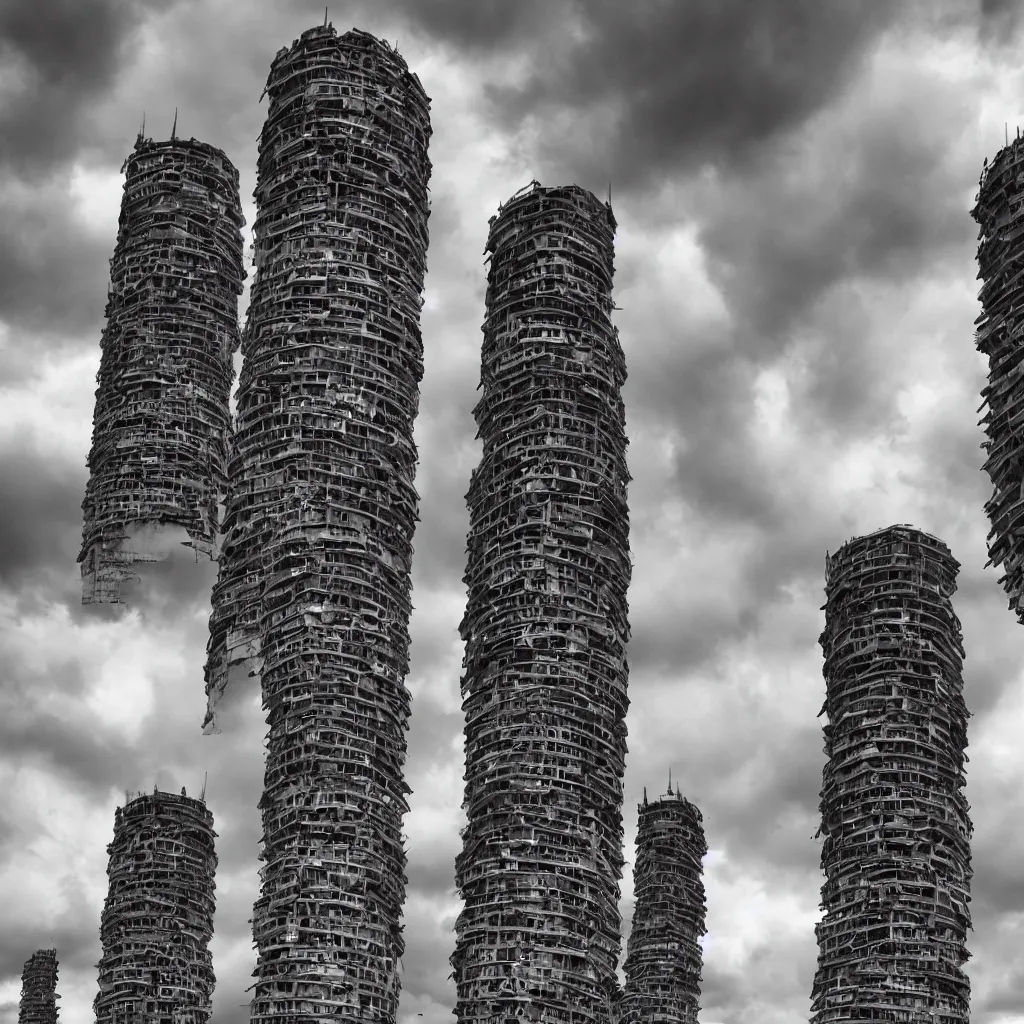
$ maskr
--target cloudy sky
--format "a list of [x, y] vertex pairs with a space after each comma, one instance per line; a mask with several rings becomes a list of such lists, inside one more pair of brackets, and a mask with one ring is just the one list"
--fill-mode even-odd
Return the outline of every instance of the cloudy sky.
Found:
[[[530, 178], [612, 192], [617, 222], [617, 320], [626, 354], [633, 570], [624, 922], [632, 915], [632, 846], [641, 787], [663, 788], [669, 771], [705, 815], [707, 908], [703, 1024], [795, 1024], [808, 1018], [820, 881], [817, 806], [822, 764], [820, 627], [825, 553], [852, 536], [901, 521], [941, 536], [963, 565], [954, 605], [964, 623], [975, 872], [971, 972], [974, 1024], [1024, 1023], [1024, 750], [1017, 741], [1024, 708], [1024, 638], [986, 561], [985, 479], [976, 410], [987, 367], [974, 348], [976, 226], [969, 216], [981, 166], [1024, 117], [1018, 5], [1004, 0], [663, 0], [334, 0], [330, 18], [341, 32], [355, 25], [397, 43], [433, 100], [431, 245], [423, 326], [426, 366], [417, 430], [421, 503], [414, 572], [408, 895], [401, 1022], [449, 1022], [455, 997], [447, 965], [459, 903], [452, 886], [462, 798], [459, 623], [464, 603], [465, 490], [480, 452], [470, 411], [477, 397], [488, 216]], [[178, 131], [223, 147], [241, 170], [243, 204], [251, 226], [257, 136], [267, 107], [258, 102], [274, 52], [323, 18], [323, 3], [288, 0], [0, 0], [0, 915], [0, 1021], [15, 1021], [22, 963], [37, 946], [57, 945], [65, 1024], [89, 1020], [113, 811], [128, 789], [200, 787], [205, 771], [219, 838], [215, 1021], [242, 1024], [254, 958], [247, 921], [256, 894], [263, 718], [254, 692], [224, 710], [221, 736], [203, 737], [203, 664], [213, 567], [183, 556], [149, 571], [128, 612], [81, 607], [77, 556], [107, 271], [115, 239], [123, 163], [145, 110], [147, 134], [166, 139], [177, 105]]]

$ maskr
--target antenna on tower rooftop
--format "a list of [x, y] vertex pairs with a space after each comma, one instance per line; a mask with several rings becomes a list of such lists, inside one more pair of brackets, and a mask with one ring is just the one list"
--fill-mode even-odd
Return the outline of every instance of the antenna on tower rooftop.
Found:
[[669, 777], [667, 795], [672, 796], [672, 788], [671, 767], [669, 770]]
[[328, 8], [329, 7], [325, 6], [325, 10], [324, 27], [326, 27], [328, 22]]
[[172, 128], [171, 136], [171, 140], [176, 140], [176, 128], [178, 108], [176, 106], [175, 110], [173, 123]]
[[205, 798], [207, 783], [208, 772], [204, 772], [204, 780], [202, 790], [200, 796], [200, 801], [205, 803]]

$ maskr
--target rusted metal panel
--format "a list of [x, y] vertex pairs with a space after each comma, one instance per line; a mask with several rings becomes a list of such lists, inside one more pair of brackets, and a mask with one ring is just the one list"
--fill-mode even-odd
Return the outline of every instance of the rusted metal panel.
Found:
[[254, 908], [253, 927], [258, 954], [250, 1019], [266, 1024], [298, 1019], [394, 1022], [397, 1011], [405, 886], [402, 821], [410, 791], [403, 777], [410, 699], [407, 689], [412, 543], [417, 518], [415, 420], [424, 361], [419, 325], [427, 246], [429, 99], [402, 57], [389, 45], [355, 29], [341, 36], [328, 24], [305, 32], [274, 58], [267, 85], [269, 108], [259, 145], [254, 242], [256, 269], [245, 333], [220, 578], [214, 592], [208, 664], [209, 729], [234, 663], [259, 677], [269, 728], [262, 812], [262, 893]]
[[58, 974], [58, 963], [55, 949], [43, 949], [35, 952], [24, 965], [22, 976], [22, 990], [19, 1011], [19, 1024], [57, 1024], [58, 1012], [56, 986]]
[[178, 527], [196, 550], [213, 558], [225, 488], [232, 358], [239, 345], [238, 300], [244, 281], [238, 172], [222, 151], [195, 139], [155, 142], [140, 135], [123, 168], [126, 174], [104, 329], [84, 511], [83, 543], [78, 559], [82, 565], [83, 603], [120, 603], [120, 583], [135, 577], [133, 566], [161, 557], [145, 547], [159, 544], [159, 531]]
[[213, 933], [216, 856], [212, 814], [202, 800], [154, 790], [153, 794], [140, 794], [115, 811], [114, 840], [107, 846], [109, 887], [101, 918], [102, 957], [99, 963], [99, 991], [93, 1003], [97, 1024], [207, 1024], [215, 981], [208, 945]]
[[983, 282], [979, 295], [983, 313], [977, 318], [976, 346], [989, 360], [988, 384], [983, 388], [980, 411], [989, 407], [981, 421], [988, 437], [982, 445], [988, 455], [983, 467], [992, 482], [994, 492], [984, 507], [991, 525], [988, 537], [989, 563], [1006, 570], [999, 581], [1006, 591], [1009, 607], [1024, 623], [1024, 443], [1020, 434], [1024, 421], [1024, 255], [1024, 143], [1019, 137], [998, 153], [990, 166], [986, 163], [972, 215], [979, 225], [978, 276]]
[[477, 1024], [514, 1018], [573, 1024], [608, 1021], [619, 990], [615, 972], [620, 948], [619, 883], [623, 863], [622, 788], [626, 742], [629, 551], [624, 412], [620, 391], [626, 375], [624, 356], [611, 320], [614, 220], [609, 206], [578, 186], [545, 188], [535, 182], [510, 200], [492, 220], [486, 249], [490, 257], [481, 377], [483, 395], [475, 410], [484, 452], [469, 489], [468, 604], [460, 630], [466, 645], [462, 690], [466, 724], [466, 826], [455, 875], [466, 907], [457, 921], [454, 966], [458, 1021]]
[[639, 813], [634, 872], [635, 909], [624, 969], [626, 983], [617, 1018], [618, 1024], [698, 1024], [702, 958], [700, 939], [706, 933], [705, 922], [706, 909], [701, 860], [708, 851], [699, 809], [671, 788], [665, 796], [649, 804], [645, 790]]
[[827, 878], [822, 888], [823, 919], [816, 929], [820, 953], [812, 994], [813, 1024], [869, 1019], [942, 1024], [966, 1024], [969, 1018], [969, 980], [961, 967], [967, 961], [966, 932], [970, 926], [971, 828], [964, 788], [967, 710], [963, 698], [961, 629], [951, 604], [959, 565], [943, 542], [910, 526], [894, 526], [848, 542], [826, 561], [826, 627], [821, 637], [826, 685], [825, 765], [821, 795], [822, 868]]

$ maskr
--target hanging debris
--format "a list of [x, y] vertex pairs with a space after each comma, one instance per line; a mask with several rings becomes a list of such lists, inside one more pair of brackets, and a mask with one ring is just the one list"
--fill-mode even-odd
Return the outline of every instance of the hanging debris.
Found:
[[635, 908], [625, 964], [626, 985], [617, 1020], [621, 1024], [697, 1024], [703, 954], [698, 940], [706, 933], [702, 857], [708, 852], [699, 808], [670, 789], [664, 797], [650, 804], [645, 791], [639, 814], [634, 880]]
[[121, 1024], [128, 1019], [143, 1024], [207, 1024], [215, 980], [208, 944], [213, 933], [216, 856], [212, 815], [202, 800], [154, 790], [152, 794], [140, 794], [115, 810], [114, 839], [108, 846], [108, 894], [104, 904], [100, 933], [103, 952], [99, 965], [99, 991], [93, 1005], [97, 1024]]
[[850, 541], [826, 561], [826, 625], [821, 637], [826, 685], [825, 765], [821, 795], [822, 868], [827, 878], [822, 888], [823, 919], [816, 929], [820, 951], [812, 995], [813, 1024], [866, 1019], [968, 1024], [970, 983], [962, 968], [969, 956], [965, 944], [970, 921], [970, 823], [964, 785], [967, 710], [963, 699], [961, 631], [950, 601], [959, 567], [942, 541], [909, 526], [894, 526]]
[[58, 972], [58, 965], [55, 948], [35, 951], [25, 964], [22, 973], [22, 989], [19, 1013], [19, 1024], [57, 1024], [58, 1014], [56, 987]]
[[410, 790], [403, 778], [410, 699], [404, 680], [408, 666], [412, 541], [417, 515], [413, 429], [424, 362], [419, 322], [427, 245], [429, 99], [396, 50], [359, 30], [339, 35], [329, 24], [307, 31], [274, 58], [268, 81], [269, 112], [260, 138], [254, 240], [256, 270], [245, 334], [221, 575], [215, 590], [208, 664], [209, 730], [234, 661], [260, 677], [269, 730], [263, 798], [262, 893], [254, 908], [253, 927], [258, 953], [251, 1021], [278, 1024], [287, 1020], [394, 1021], [397, 1010], [405, 885], [402, 823]]
[[627, 375], [622, 350], [611, 322], [614, 220], [610, 207], [578, 186], [544, 188], [534, 181], [492, 218], [486, 251], [491, 254], [481, 373], [483, 395], [475, 410], [484, 452], [467, 496], [471, 516], [467, 565], [468, 606], [459, 631], [466, 643], [462, 688], [466, 725], [466, 825], [455, 877], [466, 906], [458, 920], [454, 967], [459, 1022], [526, 1020], [580, 1024], [609, 1020], [618, 991], [616, 969], [620, 946], [619, 883], [623, 863], [622, 788], [626, 742], [629, 552], [624, 413], [620, 390]]
[[989, 407], [980, 423], [985, 425], [987, 459], [983, 467], [995, 488], [984, 508], [992, 526], [988, 536], [989, 565], [1001, 566], [1006, 571], [999, 581], [1007, 593], [1010, 608], [1024, 624], [1024, 447], [1020, 435], [1020, 422], [1024, 407], [1024, 244], [1024, 143], [1019, 137], [1008, 144], [984, 170], [972, 215], [979, 225], [978, 276], [983, 282], [979, 297], [983, 310], [977, 321], [976, 346], [988, 358], [989, 375], [980, 410]]
[[[155, 142], [140, 135], [122, 170], [127, 169], [104, 328], [84, 512], [83, 544], [78, 560], [82, 565], [83, 603], [120, 603], [120, 584], [135, 577], [133, 566], [165, 557], [167, 540], [183, 542], [213, 558], [226, 479], [227, 442], [230, 423], [228, 403], [233, 374], [232, 356], [239, 346], [238, 301], [244, 281], [238, 172], [222, 151], [194, 139]], [[165, 529], [186, 539], [159, 536]]]

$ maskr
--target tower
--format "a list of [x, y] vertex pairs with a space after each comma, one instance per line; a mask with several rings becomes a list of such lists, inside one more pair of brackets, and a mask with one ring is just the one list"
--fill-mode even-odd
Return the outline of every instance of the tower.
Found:
[[269, 108], [260, 139], [253, 238], [256, 267], [245, 334], [220, 575], [214, 594], [207, 668], [208, 728], [215, 728], [215, 707], [235, 667], [259, 677], [269, 730], [262, 800], [262, 888], [252, 918], [258, 957], [250, 1018], [266, 1023], [331, 1016], [335, 1021], [394, 1021], [397, 1010], [405, 885], [402, 821], [410, 791], [403, 778], [410, 700], [407, 688], [412, 542], [417, 515], [413, 429], [424, 362], [419, 322], [427, 245], [429, 98], [394, 48], [359, 30], [339, 35], [326, 24], [309, 30], [275, 56], [267, 81]]
[[212, 558], [225, 488], [230, 389], [234, 374], [232, 358], [239, 345], [238, 300], [244, 281], [238, 172], [222, 151], [195, 139], [155, 142], [140, 135], [122, 169], [126, 174], [103, 333], [84, 512], [83, 544], [77, 561], [82, 562], [83, 603], [119, 603], [119, 584], [133, 577], [134, 564], [159, 560], [170, 546], [183, 541]]
[[169, 1019], [179, 1024], [207, 1024], [215, 980], [208, 945], [213, 933], [216, 857], [212, 815], [202, 800], [154, 790], [153, 794], [141, 794], [115, 810], [114, 839], [107, 847], [109, 887], [101, 918], [102, 957], [99, 963], [99, 991], [94, 1003], [97, 1024], [161, 1024]]
[[629, 551], [624, 412], [620, 391], [626, 375], [623, 353], [611, 322], [614, 220], [610, 207], [578, 186], [543, 188], [536, 181], [511, 199], [492, 220], [486, 250], [490, 255], [481, 375], [483, 394], [474, 412], [484, 452], [470, 484], [466, 614], [459, 629], [466, 645], [462, 691], [466, 725], [465, 809], [469, 815], [455, 877], [466, 906], [458, 919], [454, 967], [459, 1022], [526, 1020], [578, 1024], [609, 1020], [618, 989], [615, 973], [620, 945], [618, 904], [622, 857], [622, 784], [626, 746]]
[[988, 438], [982, 445], [988, 455], [983, 467], [993, 484], [993, 494], [984, 507], [992, 528], [988, 537], [989, 563], [1005, 569], [999, 581], [1007, 593], [1009, 607], [1024, 623], [1024, 503], [1020, 501], [1024, 477], [1024, 448], [1016, 432], [1021, 404], [1019, 372], [1024, 361], [1024, 317], [1021, 300], [1024, 289], [1020, 276], [1024, 266], [1024, 177], [1024, 142], [1017, 136], [984, 168], [972, 217], [979, 223], [978, 276], [983, 282], [979, 297], [983, 309], [977, 320], [976, 346], [988, 358], [989, 376], [980, 410], [989, 407], [982, 420]]
[[635, 908], [624, 971], [627, 979], [617, 1024], [696, 1024], [699, 1007], [702, 955], [699, 939], [705, 934], [705, 893], [702, 877], [702, 857], [708, 852], [699, 808], [670, 789], [662, 798], [649, 803], [645, 792], [639, 813], [634, 880]]
[[58, 1014], [56, 987], [58, 971], [58, 964], [55, 949], [43, 949], [35, 952], [24, 965], [22, 976], [22, 989], [19, 1013], [19, 1024], [57, 1024]]
[[910, 1022], [926, 1018], [934, 1024], [966, 1024], [969, 1016], [969, 981], [961, 967], [969, 956], [964, 944], [970, 923], [970, 821], [963, 791], [967, 711], [962, 694], [961, 626], [950, 605], [959, 565], [943, 542], [910, 526], [895, 526], [850, 541], [826, 561], [825, 629], [821, 636], [826, 684], [825, 766], [821, 793], [823, 886], [818, 965], [812, 993], [813, 1023], [822, 1024], [871, 1017]]

